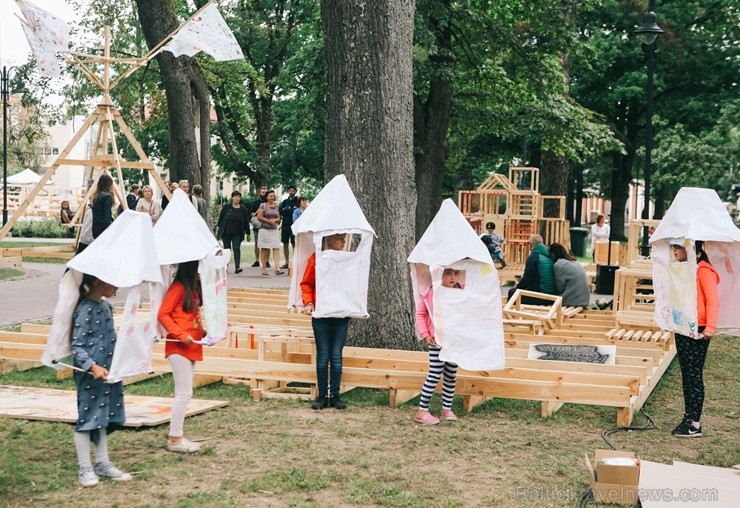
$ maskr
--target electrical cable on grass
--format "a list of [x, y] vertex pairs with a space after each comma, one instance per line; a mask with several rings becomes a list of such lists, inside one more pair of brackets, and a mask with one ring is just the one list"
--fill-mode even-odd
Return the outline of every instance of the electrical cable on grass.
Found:
[[646, 424], [642, 426], [638, 427], [633, 426], [623, 427], [616, 427], [602, 432], [602, 437], [612, 449], [617, 450], [619, 449], [612, 440], [608, 437], [612, 434], [619, 431], [628, 431], [632, 430], [634, 431], [651, 430], [657, 428], [652, 418], [648, 415], [643, 406], [640, 411], [646, 418], [648, 420]]
[[[602, 433], [602, 437], [612, 449], [617, 450], [616, 444], [608, 437], [612, 434], [619, 431], [634, 431], [651, 430], [657, 428], [654, 421], [646, 411], [645, 408], [646, 403], [640, 410], [647, 420], [646, 424], [638, 427], [634, 426], [621, 427], [617, 427], [603, 431]], [[594, 501], [593, 490], [590, 487], [583, 491], [577, 504], [577, 508], [585, 508], [590, 502]]]

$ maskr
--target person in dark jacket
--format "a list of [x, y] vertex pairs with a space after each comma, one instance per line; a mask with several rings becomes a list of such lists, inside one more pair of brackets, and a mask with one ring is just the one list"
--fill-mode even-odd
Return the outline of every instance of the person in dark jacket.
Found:
[[111, 192], [112, 194], [113, 181], [110, 175], [106, 174], [101, 174], [98, 180], [97, 186], [92, 196], [92, 204], [93, 218], [92, 229], [93, 237], [96, 238], [112, 223], [112, 210], [113, 202]]
[[[543, 242], [543, 238], [539, 235], [535, 234], [529, 238], [529, 243], [531, 252], [525, 263], [525, 268], [522, 277], [517, 285], [509, 290], [507, 298], [511, 299], [515, 291], [519, 289], [550, 294], [556, 294], [555, 280], [553, 267], [554, 263], [549, 251]], [[522, 297], [521, 302], [525, 304], [540, 305], [551, 305], [552, 301], [529, 297]]]
[[251, 239], [250, 229], [249, 214], [245, 205], [241, 204], [241, 194], [238, 190], [234, 190], [231, 194], [231, 202], [224, 205], [221, 211], [218, 222], [217, 231], [217, 238], [222, 239], [224, 248], [232, 250], [234, 257], [235, 271], [236, 275], [244, 270], [240, 268], [241, 253], [240, 250], [245, 234], [248, 241]]

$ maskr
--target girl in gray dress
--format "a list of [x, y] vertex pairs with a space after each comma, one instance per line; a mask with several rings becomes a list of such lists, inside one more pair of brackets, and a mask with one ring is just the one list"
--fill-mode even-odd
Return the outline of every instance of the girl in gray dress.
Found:
[[[91, 275], [84, 274], [80, 288], [80, 297], [74, 312], [71, 336], [71, 349], [74, 359], [74, 377], [77, 390], [78, 418], [75, 427], [75, 443], [79, 466], [79, 482], [85, 487], [97, 485], [100, 476], [119, 481], [131, 480], [132, 476], [119, 470], [109, 460], [107, 446], [107, 433], [123, 426], [125, 417], [122, 382], [111, 384], [106, 382], [113, 355], [116, 339], [111, 305], [102, 298], [114, 296], [117, 288]], [[90, 442], [94, 444], [96, 463], [93, 469], [90, 456]]]

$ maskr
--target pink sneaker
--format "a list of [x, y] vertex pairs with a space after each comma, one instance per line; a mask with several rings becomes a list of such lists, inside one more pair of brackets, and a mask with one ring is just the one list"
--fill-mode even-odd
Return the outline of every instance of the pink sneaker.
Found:
[[423, 425], [434, 425], [438, 424], [440, 420], [432, 415], [427, 411], [420, 411], [414, 416], [414, 421]]
[[459, 419], [458, 418], [452, 410], [443, 409], [441, 413], [442, 420], [443, 419], [449, 421], [456, 421]]

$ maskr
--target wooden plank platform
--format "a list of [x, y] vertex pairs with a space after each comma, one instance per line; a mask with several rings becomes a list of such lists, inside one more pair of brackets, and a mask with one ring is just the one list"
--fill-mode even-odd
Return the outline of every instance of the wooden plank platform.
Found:
[[[467, 411], [490, 397], [523, 399], [540, 401], [542, 417], [550, 416], [565, 403], [593, 404], [616, 407], [618, 425], [626, 426], [648, 397], [675, 355], [673, 336], [652, 326], [625, 328], [619, 325], [616, 312], [557, 307], [546, 310], [543, 317], [536, 316], [537, 329], [504, 323], [506, 367], [498, 371], [458, 371], [457, 394], [463, 396]], [[254, 398], [293, 396], [308, 398], [315, 395], [315, 353], [310, 317], [289, 311], [287, 307], [287, 291], [239, 289], [228, 290], [230, 337], [213, 347], [204, 348], [204, 361], [196, 363], [196, 372], [210, 380], [222, 378], [248, 380]], [[391, 405], [400, 404], [417, 396], [425, 379], [428, 366], [427, 352], [346, 347], [344, 352], [343, 388], [364, 387], [389, 389]], [[616, 365], [533, 360], [527, 358], [529, 346], [535, 343], [602, 345], [616, 346]], [[20, 332], [0, 332], [0, 357], [11, 360], [38, 362], [45, 343], [50, 325], [23, 324]], [[156, 373], [169, 372], [169, 364], [164, 358], [164, 346], [160, 343], [153, 347], [153, 365]], [[288, 383], [306, 384], [306, 389], [292, 390]], [[522, 312], [528, 312], [528, 306], [519, 306]]]

